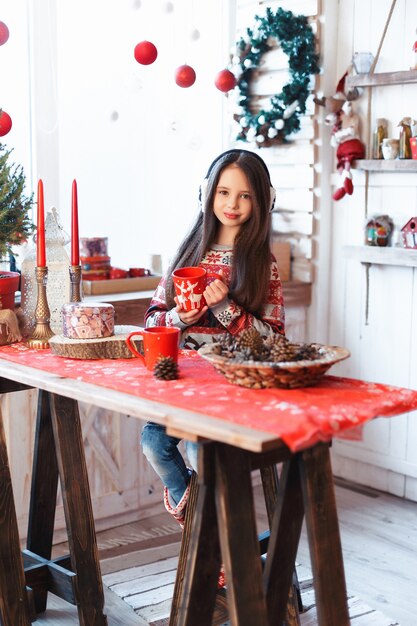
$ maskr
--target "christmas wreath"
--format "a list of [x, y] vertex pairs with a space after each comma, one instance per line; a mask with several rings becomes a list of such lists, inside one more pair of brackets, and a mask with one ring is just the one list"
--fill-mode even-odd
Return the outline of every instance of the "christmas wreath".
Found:
[[[236, 44], [236, 52], [232, 60], [234, 73], [237, 77], [237, 110], [234, 117], [240, 128], [236, 140], [256, 142], [257, 146], [266, 146], [277, 143], [284, 143], [288, 135], [295, 133], [300, 130], [300, 116], [305, 113], [307, 99], [310, 93], [310, 76], [319, 72], [318, 56], [316, 52], [315, 37], [306, 17], [302, 15], [298, 16], [279, 7], [275, 13], [267, 7], [265, 17], [255, 16], [255, 27], [247, 29], [247, 38], [242, 37]], [[288, 57], [290, 81], [284, 85], [281, 92], [272, 96], [267, 107], [256, 110], [254, 104], [255, 97], [251, 92], [251, 84], [256, 75], [264, 54], [278, 44]]]

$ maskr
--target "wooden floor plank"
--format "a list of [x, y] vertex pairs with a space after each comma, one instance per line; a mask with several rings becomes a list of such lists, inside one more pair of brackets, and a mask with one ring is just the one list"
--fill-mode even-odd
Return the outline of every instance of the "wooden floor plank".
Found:
[[148, 564], [130, 568], [123, 570], [114, 572], [109, 574], [103, 575], [103, 582], [110, 588], [114, 585], [137, 579], [155, 574], [160, 574], [177, 568], [178, 560], [178, 556], [173, 556], [173, 557], [156, 561]]
[[168, 618], [170, 613], [171, 605], [171, 598], [170, 598], [163, 601], [153, 605], [147, 606], [137, 610], [138, 615], [139, 615], [148, 623], [157, 622]]
[[173, 594], [174, 584], [169, 584], [164, 586], [141, 593], [129, 596], [124, 598], [124, 601], [135, 610], [147, 606], [155, 604], [167, 599], [171, 599]]
[[134, 550], [118, 556], [116, 557], [108, 558], [104, 552], [101, 561], [101, 567], [102, 575], [119, 571], [125, 568], [129, 568], [159, 561], [160, 560], [174, 556], [178, 557], [180, 546], [180, 542], [176, 542], [164, 546], [160, 546], [153, 548], [149, 548], [141, 550]]
[[124, 598], [149, 591], [157, 589], [175, 582], [176, 572], [176, 568], [160, 573], [147, 576], [142, 576], [128, 581], [111, 586], [111, 590], [120, 597]]

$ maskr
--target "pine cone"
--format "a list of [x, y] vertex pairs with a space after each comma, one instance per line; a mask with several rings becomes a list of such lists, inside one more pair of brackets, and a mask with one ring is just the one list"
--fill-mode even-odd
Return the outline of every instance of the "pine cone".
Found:
[[212, 338], [214, 343], [220, 347], [222, 351], [228, 352], [232, 350], [234, 342], [234, 340], [231, 334], [227, 332]]
[[267, 339], [265, 343], [269, 349], [269, 361], [275, 362], [279, 362], [295, 360], [296, 355], [298, 351], [298, 347], [290, 342], [287, 338], [281, 335], [275, 335], [272, 337]]
[[246, 329], [239, 334], [236, 341], [236, 349], [241, 352], [245, 352], [249, 350], [253, 358], [259, 358], [263, 354], [264, 350], [264, 344], [263, 339], [261, 335], [255, 328], [251, 327], [251, 328]]
[[300, 346], [297, 356], [297, 360], [314, 360], [320, 358], [320, 353], [317, 347], [313, 344], [309, 344], [305, 343]]
[[178, 378], [178, 365], [172, 357], [168, 356], [160, 356], [157, 361], [154, 367], [153, 372], [154, 376], [159, 379], [164, 380], [174, 380]]

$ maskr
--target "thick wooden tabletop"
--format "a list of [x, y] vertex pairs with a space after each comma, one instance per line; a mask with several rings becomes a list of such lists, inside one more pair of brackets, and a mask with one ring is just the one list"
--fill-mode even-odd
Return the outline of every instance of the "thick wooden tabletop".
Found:
[[[153, 421], [166, 426], [169, 431], [189, 440], [208, 439], [232, 445], [255, 452], [259, 452], [280, 447], [282, 444], [280, 439], [270, 433], [236, 424], [199, 412], [190, 411], [167, 404], [154, 401], [93, 384], [61, 376], [61, 375], [5, 361], [0, 358], [0, 377], [18, 383], [50, 392], [140, 419]], [[0, 379], [0, 394], [5, 387], [6, 382]]]

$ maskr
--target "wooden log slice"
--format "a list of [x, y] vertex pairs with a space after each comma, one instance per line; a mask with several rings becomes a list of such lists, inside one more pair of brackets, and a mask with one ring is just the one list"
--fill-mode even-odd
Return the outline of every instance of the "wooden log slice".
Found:
[[[131, 332], [139, 330], [141, 327], [124, 325], [116, 326], [114, 335], [110, 337], [89, 339], [72, 339], [59, 335], [55, 335], [48, 341], [52, 352], [57, 355], [68, 358], [81, 359], [110, 359], [131, 358], [133, 356], [126, 344], [126, 338]], [[142, 342], [139, 335], [134, 343], [140, 344]]]

